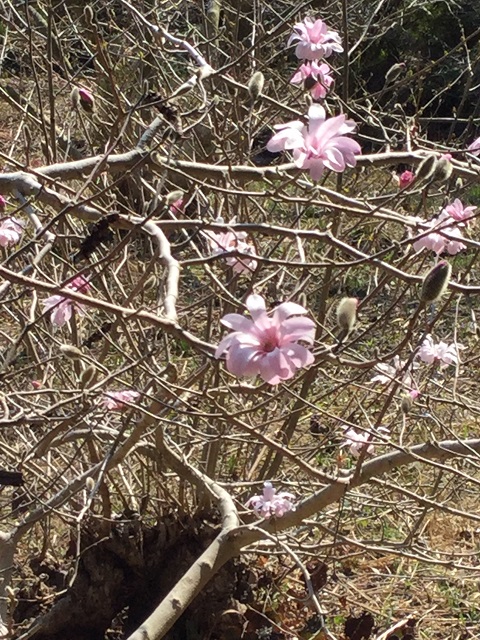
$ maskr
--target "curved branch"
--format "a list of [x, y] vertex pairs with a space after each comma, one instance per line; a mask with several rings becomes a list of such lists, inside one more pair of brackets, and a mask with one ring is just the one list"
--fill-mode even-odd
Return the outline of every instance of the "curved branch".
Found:
[[198, 559], [142, 625], [130, 636], [127, 640], [160, 640], [179, 618], [193, 599], [223, 565], [241, 552], [243, 548], [262, 539], [264, 532], [275, 533], [300, 524], [303, 520], [316, 514], [343, 497], [348, 490], [363, 485], [369, 481], [403, 466], [416, 462], [433, 460], [442, 461], [459, 456], [471, 456], [473, 452], [480, 455], [480, 438], [462, 441], [445, 441], [437, 443], [426, 443], [412, 447], [407, 451], [395, 451], [378, 457], [364, 464], [360, 473], [355, 478], [353, 473], [334, 481], [326, 487], [299, 503], [295, 510], [278, 519], [272, 518], [253, 525], [248, 525], [223, 529], [216, 539]]

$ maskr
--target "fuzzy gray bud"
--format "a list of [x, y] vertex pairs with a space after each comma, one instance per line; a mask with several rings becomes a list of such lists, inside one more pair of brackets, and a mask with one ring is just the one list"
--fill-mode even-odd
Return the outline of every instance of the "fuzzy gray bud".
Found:
[[427, 156], [422, 160], [418, 166], [416, 173], [416, 178], [418, 182], [421, 180], [426, 180], [432, 177], [434, 173], [437, 164], [437, 160], [435, 155], [432, 154]]
[[385, 86], [391, 84], [397, 80], [404, 71], [407, 65], [403, 62], [401, 62], [393, 65], [387, 72], [385, 76]]
[[450, 264], [445, 261], [441, 261], [430, 270], [424, 277], [420, 294], [420, 301], [426, 303], [434, 302], [436, 300], [444, 293], [448, 285], [450, 279], [452, 268]]
[[340, 302], [337, 308], [337, 323], [339, 328], [348, 333], [352, 330], [356, 323], [357, 316], [358, 298], [343, 298]]
[[83, 357], [83, 354], [81, 350], [76, 347], [72, 345], [68, 345], [64, 344], [60, 346], [60, 352], [67, 357], [71, 359], [79, 359]]
[[79, 385], [81, 389], [85, 389], [92, 386], [96, 380], [97, 374], [97, 369], [93, 365], [89, 365], [81, 372], [79, 380]]
[[412, 390], [407, 394], [403, 395], [401, 401], [401, 410], [404, 415], [407, 415], [411, 410], [413, 406], [414, 402], [420, 394], [417, 390]]
[[176, 190], [169, 193], [165, 196], [165, 202], [168, 206], [174, 203], [179, 200], [184, 196], [184, 192], [180, 190]]
[[257, 70], [252, 76], [249, 81], [247, 86], [250, 96], [254, 102], [258, 99], [262, 92], [264, 86], [265, 80], [263, 73]]
[[88, 476], [85, 481], [85, 486], [87, 491], [90, 493], [94, 490], [95, 486], [95, 480], [90, 476]]
[[450, 154], [446, 154], [441, 156], [435, 166], [433, 176], [433, 181], [442, 183], [448, 181], [453, 171], [453, 165], [450, 160], [451, 156]]

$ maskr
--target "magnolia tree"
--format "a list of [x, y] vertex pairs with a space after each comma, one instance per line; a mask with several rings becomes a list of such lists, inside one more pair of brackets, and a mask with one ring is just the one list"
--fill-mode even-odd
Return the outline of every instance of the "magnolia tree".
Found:
[[[357, 75], [356, 59], [383, 23], [380, 9], [289, 2], [254, 3], [120, 2], [4, 4], [2, 104], [1, 244], [0, 629], [6, 638], [298, 638], [381, 638], [446, 637], [440, 623], [447, 619], [455, 638], [475, 628], [470, 581], [478, 575], [479, 402], [476, 391], [477, 353], [476, 297], [478, 293], [475, 188], [479, 178], [480, 141], [471, 128], [435, 144], [429, 140], [420, 86], [423, 73], [398, 60], [376, 93], [368, 93]], [[438, 599], [438, 583], [457, 589], [463, 610]], [[472, 48], [469, 64], [475, 73], [478, 61]]]

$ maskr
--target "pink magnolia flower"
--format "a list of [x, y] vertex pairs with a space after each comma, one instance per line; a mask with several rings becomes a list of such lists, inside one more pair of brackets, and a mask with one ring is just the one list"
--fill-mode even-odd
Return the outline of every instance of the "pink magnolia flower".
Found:
[[302, 64], [290, 80], [290, 84], [300, 84], [303, 82], [306, 89], [310, 90], [313, 99], [317, 100], [325, 98], [331, 86], [334, 82], [334, 78], [330, 75], [331, 69], [328, 64], [324, 63], [320, 64], [315, 60], [311, 62]]
[[478, 156], [480, 152], [480, 137], [468, 146], [468, 150], [474, 155]]
[[345, 136], [355, 130], [356, 124], [351, 120], [347, 120], [344, 114], [326, 120], [326, 111], [320, 104], [314, 104], [309, 107], [308, 116], [309, 122], [308, 126], [299, 121], [295, 121], [274, 127], [279, 130], [267, 144], [267, 151], [276, 152], [284, 150], [293, 150], [293, 157], [296, 166], [303, 169], [309, 169], [312, 180], [319, 180], [323, 173], [325, 167], [336, 172], [343, 172], [347, 166], [352, 167], [356, 165], [355, 154], [361, 153], [360, 145], [355, 141]]
[[139, 392], [128, 390], [117, 391], [119, 392], [110, 391], [104, 393], [101, 401], [104, 408], [110, 411], [123, 411], [129, 408], [127, 403], [134, 403], [139, 398], [140, 394]]
[[[74, 307], [81, 315], [83, 312], [83, 305], [61, 295], [56, 294], [49, 297], [43, 301], [44, 311], [51, 311], [51, 320], [54, 325], [61, 327], [71, 319], [72, 314]], [[79, 275], [66, 284], [66, 288], [83, 293], [87, 291], [90, 287], [89, 283], [83, 276]]]
[[[375, 449], [374, 445], [371, 441], [371, 434], [364, 431], [359, 433], [352, 428], [348, 428], [344, 434], [346, 439], [342, 446], [349, 446], [349, 451], [355, 458], [359, 458], [365, 448], [368, 455], [372, 455]], [[387, 433], [389, 431], [384, 427], [379, 427], [378, 431]]]
[[7, 247], [12, 244], [18, 243], [23, 232], [23, 227], [22, 223], [15, 218], [11, 217], [12, 218], [7, 218], [1, 221], [0, 226], [0, 246]]
[[427, 335], [418, 352], [419, 357], [424, 363], [431, 364], [436, 361], [440, 361], [440, 366], [443, 367], [450, 365], [455, 365], [459, 363], [459, 350], [464, 349], [464, 346], [458, 343], [453, 343], [449, 345], [442, 341], [437, 344], [435, 344], [431, 334]]
[[395, 354], [392, 365], [380, 362], [375, 367], [376, 375], [369, 381], [372, 383], [387, 384], [398, 378], [401, 374], [401, 382], [403, 386], [411, 387], [415, 384], [412, 376], [411, 370], [416, 368], [418, 365], [413, 364], [408, 369], [404, 371], [405, 361], [401, 360], [399, 356]]
[[[253, 256], [255, 255], [254, 248], [246, 242], [247, 236], [247, 232], [238, 232], [230, 231], [218, 233], [205, 229], [204, 233], [209, 243], [211, 251], [213, 256], [227, 254], [233, 251], [238, 251]], [[257, 266], [257, 262], [253, 257], [226, 257], [226, 263], [233, 268], [234, 273], [253, 272]], [[236, 221], [232, 220], [229, 224], [232, 224]]]
[[363, 432], [358, 433], [353, 428], [349, 428], [344, 433], [346, 439], [343, 446], [349, 446], [349, 451], [354, 457], [359, 458], [364, 448], [366, 448], [367, 454], [372, 455], [374, 452], [374, 445], [370, 441], [370, 434]]
[[[445, 223], [454, 221], [444, 209], [437, 218], [426, 223], [427, 227], [433, 231], [417, 239], [413, 244], [414, 250], [419, 251], [425, 248], [433, 251], [438, 255], [446, 251], [451, 255], [454, 255], [467, 247], [462, 241], [463, 237], [461, 230], [455, 226], [451, 226]], [[450, 236], [446, 238], [440, 231]]]
[[297, 317], [307, 313], [306, 309], [299, 305], [291, 302], [282, 303], [275, 308], [271, 317], [267, 315], [264, 298], [254, 294], [247, 298], [246, 305], [252, 317], [251, 320], [240, 314], [227, 314], [220, 322], [233, 331], [221, 341], [214, 356], [218, 358], [227, 350], [226, 367], [234, 376], [253, 376], [260, 375], [265, 382], [275, 385], [294, 376], [297, 369], [308, 366], [314, 362], [314, 356], [306, 347], [298, 343], [300, 340], [312, 346], [314, 340], [315, 324], [310, 318]]
[[288, 41], [287, 46], [290, 46], [293, 42], [297, 42], [295, 53], [299, 59], [316, 60], [329, 57], [334, 52], [343, 52], [343, 47], [341, 43], [341, 39], [338, 33], [329, 29], [323, 21], [319, 19], [314, 22], [309, 18], [305, 18], [303, 22], [295, 24], [293, 28], [293, 32]]
[[406, 170], [399, 175], [401, 176], [398, 176], [399, 180], [399, 188], [402, 189], [404, 188], [413, 182], [415, 178], [415, 175], [411, 172], [412, 171]]
[[473, 206], [468, 206], [466, 208], [458, 197], [453, 203], [447, 206], [442, 210], [442, 214], [444, 212], [454, 220], [468, 225], [469, 220], [477, 209], [477, 207]]
[[295, 507], [292, 501], [296, 499], [292, 493], [286, 492], [281, 492], [277, 493], [271, 482], [264, 482], [263, 495], [252, 496], [246, 503], [246, 507], [252, 507], [258, 517], [268, 517], [272, 516], [281, 517], [286, 513], [295, 509]]

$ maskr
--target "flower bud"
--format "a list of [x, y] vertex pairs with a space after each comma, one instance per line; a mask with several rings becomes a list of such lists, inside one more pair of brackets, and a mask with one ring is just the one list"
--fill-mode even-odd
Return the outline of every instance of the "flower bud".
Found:
[[262, 92], [264, 85], [265, 79], [263, 73], [257, 70], [252, 76], [249, 81], [247, 86], [250, 96], [254, 102], [258, 99]]
[[451, 162], [451, 154], [443, 154], [439, 159], [435, 166], [433, 176], [433, 180], [437, 182], [445, 182], [449, 179], [452, 174], [453, 170], [453, 166]]
[[426, 180], [433, 176], [437, 162], [436, 155], [430, 154], [423, 159], [418, 166], [416, 173], [416, 178], [418, 182], [421, 180]]
[[402, 189], [406, 187], [414, 181], [416, 177], [411, 171], [407, 170], [406, 170], [399, 175], [401, 176], [398, 176], [399, 188]]
[[174, 204], [177, 201], [183, 198], [184, 194], [184, 192], [180, 190], [174, 190], [176, 191], [169, 192], [165, 197], [165, 203], [168, 205]]
[[96, 379], [97, 375], [97, 369], [92, 365], [88, 365], [81, 373], [79, 379], [79, 385], [81, 389], [85, 389], [93, 385]]
[[81, 107], [85, 112], [90, 113], [94, 112], [95, 102], [93, 95], [87, 90], [82, 88], [74, 87], [72, 90], [71, 95], [72, 107], [75, 108]]
[[343, 298], [340, 302], [337, 308], [337, 323], [339, 328], [348, 333], [352, 330], [356, 323], [357, 316], [358, 298]]
[[80, 106], [88, 113], [93, 113], [95, 105], [95, 101], [92, 93], [91, 93], [85, 89], [81, 88], [79, 91], [79, 98]]
[[412, 408], [415, 400], [419, 395], [419, 391], [412, 390], [407, 394], [402, 397], [401, 404], [401, 410], [404, 415], [408, 414]]
[[450, 279], [452, 268], [450, 264], [446, 261], [441, 261], [431, 269], [424, 277], [420, 294], [420, 301], [426, 303], [434, 302], [436, 300], [444, 293], [448, 285]]
[[76, 347], [72, 345], [68, 345], [64, 344], [60, 346], [60, 352], [67, 357], [71, 359], [79, 359], [83, 357], [83, 354], [81, 350]]
[[2, 214], [5, 210], [7, 202], [6, 202], [5, 198], [1, 195], [0, 196], [0, 211]]
[[85, 485], [86, 489], [89, 493], [91, 493], [95, 487], [95, 480], [90, 476], [88, 476], [85, 481]]

